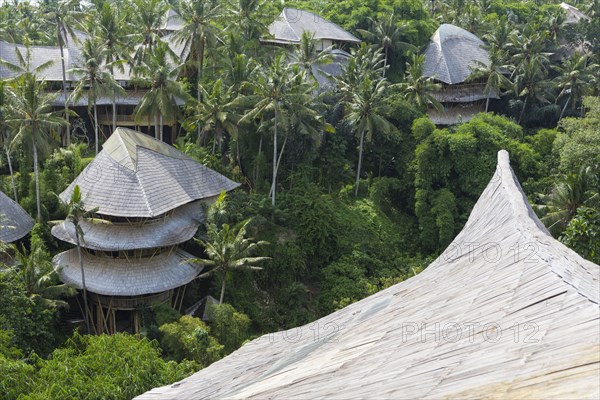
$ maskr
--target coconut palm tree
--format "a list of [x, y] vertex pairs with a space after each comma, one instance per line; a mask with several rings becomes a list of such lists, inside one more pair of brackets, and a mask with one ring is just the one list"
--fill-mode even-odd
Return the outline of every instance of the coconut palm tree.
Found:
[[[92, 21], [93, 26], [97, 26], [95, 33], [100, 41], [104, 42], [105, 50], [103, 53], [103, 63], [108, 66], [109, 71], [114, 80], [114, 74], [115, 68], [124, 73], [124, 60], [130, 61], [130, 47], [125, 34], [124, 27], [126, 24], [125, 13], [118, 11], [120, 9], [108, 2], [103, 2], [98, 12], [97, 19]], [[111, 94], [112, 106], [112, 120], [113, 130], [116, 130], [116, 118], [117, 114], [116, 107], [116, 100], [117, 90]]]
[[139, 85], [148, 89], [135, 109], [134, 112], [138, 118], [143, 115], [147, 116], [154, 115], [155, 137], [162, 141], [163, 139], [163, 116], [170, 116], [174, 117], [179, 114], [178, 100], [189, 101], [191, 98], [182, 85], [177, 79], [180, 71], [183, 65], [176, 65], [170, 60], [172, 53], [167, 44], [163, 42], [156, 42], [153, 54], [148, 56], [134, 71], [135, 80]]
[[137, 44], [136, 50], [133, 59], [134, 65], [141, 65], [149, 55], [153, 53], [156, 44], [160, 42], [160, 34], [163, 28], [168, 7], [166, 2], [162, 0], [133, 0], [132, 4], [133, 12], [132, 10], [133, 19], [132, 23], [133, 27], [132, 30], [137, 33], [131, 34], [131, 40]]
[[[272, 123], [273, 129], [273, 173], [271, 191], [272, 205], [275, 207], [278, 158], [279, 151], [278, 146], [279, 131], [286, 125], [291, 112], [303, 116], [299, 119], [318, 120], [318, 116], [313, 106], [314, 102], [315, 85], [308, 83], [305, 79], [305, 72], [297, 68], [290, 68], [283, 53], [279, 53], [267, 68], [257, 69], [257, 76], [248, 84], [252, 93], [243, 99], [244, 103], [250, 105], [249, 109], [240, 120], [240, 123], [251, 121], [260, 120], [262, 125], [268, 125]], [[283, 146], [280, 153], [283, 153]]]
[[245, 43], [253, 40], [258, 41], [262, 35], [267, 31], [267, 27], [257, 18], [259, 10], [265, 4], [265, 0], [236, 0], [231, 2], [229, 9], [230, 14], [233, 16], [234, 22], [229, 26], [227, 30], [234, 28], [240, 32]]
[[312, 73], [313, 66], [323, 64], [329, 64], [332, 60], [332, 56], [330, 52], [331, 48], [332, 47], [320, 50], [317, 49], [318, 41], [314, 39], [314, 33], [308, 31], [304, 31], [301, 37], [300, 44], [294, 48], [294, 50], [291, 54], [292, 65], [296, 65], [303, 69], [306, 72], [307, 76], [312, 76], [316, 81], [316, 79]]
[[44, 246], [42, 240], [32, 240], [30, 251], [23, 244], [19, 247], [15, 246], [14, 258], [15, 264], [10, 268], [22, 282], [28, 297], [33, 300], [43, 303], [46, 307], [53, 308], [68, 308], [68, 304], [62, 298], [69, 297], [76, 295], [76, 289], [66, 284], [59, 284], [50, 260], [50, 256]]
[[8, 111], [10, 107], [8, 100], [8, 96], [7, 81], [0, 81], [0, 135], [4, 149], [11, 179], [11, 183], [13, 191], [14, 200], [18, 202], [17, 192], [15, 183], [10, 151], [10, 140], [9, 131], [6, 122]]
[[387, 81], [383, 78], [372, 80], [366, 77], [361, 83], [346, 106], [347, 112], [345, 119], [348, 124], [352, 127], [359, 137], [359, 154], [355, 185], [355, 196], [358, 196], [359, 183], [362, 164], [362, 160], [365, 137], [370, 142], [374, 134], [388, 134], [395, 128], [384, 116], [384, 111], [387, 106], [386, 95]]
[[538, 212], [542, 215], [541, 220], [548, 228], [550, 232], [557, 236], [564, 230], [571, 220], [576, 214], [578, 208], [582, 206], [593, 207], [597, 207], [600, 203], [600, 196], [597, 190], [593, 186], [593, 172], [591, 166], [582, 166], [578, 171], [569, 173], [562, 176], [560, 181], [556, 183], [549, 195], [540, 194], [539, 196], [543, 203], [535, 207]]
[[219, 304], [223, 303], [226, 281], [231, 272], [238, 270], [258, 270], [262, 269], [258, 264], [270, 259], [270, 257], [257, 257], [252, 255], [262, 246], [269, 243], [263, 241], [255, 242], [250, 238], [246, 238], [247, 226], [252, 220], [248, 219], [235, 226], [231, 226], [227, 223], [220, 226], [214, 223], [209, 223], [207, 227], [207, 240], [196, 240], [204, 247], [207, 258], [199, 258], [191, 259], [190, 261], [204, 267], [212, 267], [209, 271], [199, 275], [199, 278], [218, 276], [221, 281], [221, 288]]
[[502, 63], [505, 58], [505, 53], [492, 46], [489, 51], [489, 62], [488, 64], [475, 60], [477, 65], [473, 68], [468, 80], [470, 81], [484, 79], [486, 83], [484, 89], [484, 93], [487, 97], [486, 102], [485, 112], [488, 113], [490, 99], [492, 95], [500, 95], [500, 90], [509, 88], [512, 84], [508, 78], [507, 79], [508, 67]]
[[97, 154], [99, 150], [99, 132], [97, 106], [97, 100], [99, 96], [113, 96], [118, 93], [125, 94], [125, 90], [115, 81], [112, 75], [108, 70], [111, 64], [104, 64], [103, 62], [106, 58], [107, 47], [104, 42], [94, 35], [84, 41], [81, 51], [81, 65], [70, 70], [78, 79], [77, 84], [71, 96], [71, 100], [75, 102], [85, 96], [87, 97], [88, 110], [92, 110], [93, 114], [95, 141], [95, 153]]
[[61, 57], [62, 79], [62, 85], [63, 95], [65, 102], [65, 117], [67, 122], [66, 127], [66, 145], [70, 144], [69, 110], [67, 98], [66, 67], [65, 61], [64, 48], [70, 38], [74, 41], [76, 37], [73, 28], [77, 20], [81, 18], [82, 14], [79, 8], [80, 1], [76, 0], [58, 0], [52, 2], [44, 3], [45, 13], [45, 18], [55, 29], [56, 38], [60, 51]]
[[372, 26], [370, 30], [366, 30], [358, 29], [358, 31], [364, 39], [381, 49], [384, 55], [384, 60], [382, 73], [382, 77], [385, 77], [390, 52], [403, 52], [407, 51], [416, 52], [417, 50], [415, 46], [403, 40], [409, 27], [404, 23], [399, 23], [394, 14], [394, 13], [383, 16], [378, 20], [371, 19]]
[[423, 110], [431, 107], [439, 111], [443, 111], [443, 106], [435, 99], [431, 93], [440, 89], [441, 85], [434, 82], [432, 78], [423, 76], [423, 67], [425, 59], [424, 55], [413, 54], [409, 56], [409, 61], [406, 65], [405, 81], [399, 85], [405, 98], [410, 102], [415, 104]]
[[225, 88], [221, 79], [217, 79], [212, 85], [208, 85], [209, 91], [202, 87], [203, 95], [203, 101], [196, 104], [194, 114], [188, 120], [193, 123], [200, 125], [202, 134], [214, 133], [214, 138], [212, 152], [214, 153], [217, 143], [220, 151], [222, 151], [223, 135], [226, 133], [232, 137], [236, 137], [238, 133], [237, 121], [240, 119], [236, 112], [236, 107], [235, 98], [231, 88]]
[[7, 123], [15, 132], [11, 145], [19, 143], [25, 146], [31, 145], [33, 153], [33, 160], [36, 194], [37, 216], [39, 222], [42, 218], [41, 211], [39, 177], [38, 162], [38, 149], [47, 147], [52, 141], [51, 132], [65, 126], [68, 122], [51, 109], [56, 96], [45, 92], [45, 83], [41, 81], [33, 74], [25, 74], [16, 81], [16, 89], [11, 92], [11, 108]]
[[535, 99], [542, 103], [548, 103], [548, 81], [545, 80], [546, 74], [545, 68], [541, 62], [535, 56], [525, 65], [520, 66], [516, 75], [514, 78], [515, 87], [517, 88], [519, 97], [524, 97], [523, 105], [519, 116], [518, 123], [520, 124], [524, 115], [527, 105], [529, 99]]
[[89, 315], [89, 311], [87, 299], [87, 290], [81, 245], [84, 241], [84, 235], [80, 223], [84, 220], [90, 220], [92, 216], [98, 209], [97, 208], [87, 211], [84, 203], [79, 186], [75, 185], [67, 206], [67, 217], [64, 219], [74, 225], [75, 231], [76, 244], [81, 274], [84, 304], [84, 314], [86, 323], [87, 331], [90, 332], [90, 323], [91, 319]]
[[560, 90], [557, 100], [567, 95], [567, 99], [561, 111], [560, 118], [561, 120], [567, 107], [570, 103], [573, 111], [577, 103], [583, 96], [590, 93], [595, 83], [594, 69], [599, 67], [594, 64], [588, 65], [588, 56], [575, 52], [572, 57], [564, 60], [562, 65], [552, 67], [560, 74], [555, 79], [557, 86]]
[[[201, 84], [205, 54], [207, 46], [213, 46], [222, 39], [219, 38], [219, 30], [215, 23], [218, 19], [222, 18], [223, 14], [221, 3], [211, 0], [206, 1], [202, 0], [184, 0], [179, 3], [178, 12], [183, 21], [183, 27], [179, 30], [173, 33], [173, 41], [183, 47], [183, 53], [179, 55], [182, 59], [185, 58], [187, 64], [195, 68], [197, 72], [197, 95], [196, 100], [201, 103], [202, 95], [202, 91]], [[200, 136], [200, 127], [198, 127], [198, 136]]]

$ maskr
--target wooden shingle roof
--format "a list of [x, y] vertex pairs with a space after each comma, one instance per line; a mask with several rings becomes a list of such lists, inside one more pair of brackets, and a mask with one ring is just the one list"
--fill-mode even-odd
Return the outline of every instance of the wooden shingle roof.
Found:
[[75, 186], [79, 184], [86, 206], [90, 209], [98, 207], [98, 214], [127, 217], [156, 217], [187, 203], [216, 196], [225, 191], [229, 191], [239, 186], [239, 184], [204, 166], [173, 147], [144, 134], [125, 128], [117, 128], [103, 146], [103, 150], [93, 160], [59, 197], [67, 203]]
[[265, 42], [288, 44], [300, 43], [301, 38], [304, 31], [313, 33], [316, 40], [324, 39], [352, 43], [360, 43], [360, 40], [350, 33], [341, 28], [341, 27], [322, 17], [309, 11], [292, 8], [284, 8], [279, 17], [272, 23], [268, 26], [269, 34], [273, 37], [262, 40]]
[[502, 398], [511, 399], [600, 398], [600, 281], [599, 266], [584, 259], [551, 237], [532, 211], [509, 164], [507, 152], [501, 150], [496, 172], [475, 206], [464, 228], [441, 256], [420, 274], [307, 325], [255, 339], [227, 357], [176, 384], [158, 388], [142, 395], [138, 399], [214, 399], [218, 398], [305, 399], [321, 398], [334, 399], [373, 398], [381, 399]]
[[[80, 223], [83, 233], [83, 246], [88, 249], [104, 251], [113, 251], [155, 248], [180, 244], [189, 240], [194, 236], [203, 219], [202, 208], [199, 200], [177, 208], [171, 213], [164, 217], [147, 221], [137, 222], [105, 223], [85, 221]], [[76, 245], [75, 229], [73, 224], [67, 221], [63, 221], [52, 228], [52, 235], [61, 240]]]
[[477, 36], [459, 27], [449, 24], [442, 24], [433, 35], [425, 51], [425, 61], [423, 69], [423, 76], [430, 77], [447, 84], [456, 84], [464, 82], [471, 73], [471, 68], [478, 66], [478, 61], [488, 66], [489, 62], [489, 53], [483, 48], [484, 42], [480, 40]]
[[20, 239], [29, 233], [34, 224], [34, 221], [20, 205], [0, 191], [0, 241], [7, 243], [13, 242]]
[[[163, 292], [186, 284], [195, 279], [202, 268], [188, 262], [193, 256], [179, 248], [170, 252], [165, 251], [151, 257], [137, 258], [115, 258], [105, 255], [95, 256], [83, 251], [83, 260], [87, 290], [97, 294], [111, 296], [136, 296]], [[53, 265], [57, 268], [61, 281], [82, 290], [81, 273], [77, 249], [72, 249], [56, 255], [53, 259]]]

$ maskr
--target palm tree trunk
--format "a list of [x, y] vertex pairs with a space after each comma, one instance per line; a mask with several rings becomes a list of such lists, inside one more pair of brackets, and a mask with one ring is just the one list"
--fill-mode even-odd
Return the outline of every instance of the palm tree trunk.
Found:
[[163, 140], [163, 117], [162, 113], [159, 113], [159, 130], [160, 134], [159, 139], [162, 143]]
[[15, 202], [18, 202], [17, 192], [15, 183], [14, 176], [10, 154], [8, 147], [5, 148], [6, 153], [7, 161], [9, 168], [10, 175], [14, 198]]
[[62, 71], [62, 79], [63, 93], [65, 104], [65, 118], [67, 123], [66, 126], [67, 131], [66, 132], [66, 145], [68, 146], [70, 143], [70, 133], [69, 112], [66, 81], [66, 68], [65, 63], [64, 50], [62, 41], [59, 30], [57, 34], [61, 57]]
[[[257, 156], [257, 158], [255, 159], [259, 160], [259, 158], [262, 152], [262, 143], [263, 139], [261, 134], [259, 142], [259, 146]], [[257, 183], [259, 172], [259, 164], [260, 163], [256, 162], [255, 174], [254, 181], [255, 185], [257, 185]]]
[[486, 104], [485, 113], [488, 113], [490, 98], [491, 92], [492, 91], [488, 92], [488, 95], [486, 100]]
[[[111, 98], [112, 108], [112, 125], [113, 133], [116, 129], [116, 118], [117, 114], [116, 107], [116, 91], [112, 90]], [[109, 70], [112, 78], [114, 79], [114, 70], [112, 64]]]
[[83, 293], [84, 307], [84, 316], [86, 323], [87, 332], [91, 334], [90, 327], [90, 319], [87, 298], [87, 287], [85, 281], [85, 274], [84, 270], [82, 253], [81, 248], [79, 235], [78, 230], [78, 222], [75, 226], [76, 240], [76, 244], [78, 255], [80, 267], [82, 282]]
[[154, 136], [156, 140], [158, 137], [158, 119], [156, 115], [154, 115]]
[[355, 186], [355, 197], [358, 197], [359, 182], [362, 163], [363, 146], [364, 140], [364, 128], [361, 132], [359, 148], [359, 156]]
[[278, 129], [277, 120], [278, 116], [277, 107], [275, 107], [275, 114], [274, 133], [274, 137], [273, 160], [273, 166], [272, 189], [272, 204], [275, 208], [275, 203], [276, 193], [275, 189], [276, 185], [277, 165], [277, 137]]
[[[202, 71], [202, 67], [204, 56], [204, 38], [202, 38], [200, 48], [197, 55], [197, 102], [200, 103], [202, 99], [201, 96], [201, 85]], [[199, 139], [201, 135], [201, 128], [199, 123], [197, 129], [197, 135]], [[214, 154], [214, 149], [213, 152]]]
[[239, 131], [238, 131], [236, 139], [236, 156], [239, 168], [240, 168], [240, 172], [242, 172], [243, 174], [242, 168], [240, 154], [240, 148], [239, 143], [240, 139], [240, 135]]
[[563, 117], [565, 111], [571, 99], [571, 93], [570, 93], [564, 106], [561, 111], [559, 118], [560, 121]]
[[[278, 173], [278, 171], [281, 161], [282, 157], [286, 144], [288, 136], [287, 133], [284, 138], [284, 143], [283, 141], [281, 152], [280, 150], [276, 165], [276, 171], [274, 172]], [[273, 188], [272, 187], [270, 193], [269, 191], [269, 196], [271, 196]]]
[[382, 73], [382, 77], [385, 78], [386, 70], [388, 55], [388, 49], [389, 48], [385, 47], [384, 56], [384, 64]]
[[222, 304], [224, 299], [224, 295], [226, 283], [226, 273], [224, 273], [222, 277], [222, 284], [220, 296], [219, 305], [221, 305]]
[[93, 100], [94, 124], [95, 144], [95, 151], [96, 155], [98, 154], [99, 146], [99, 133], [98, 124], [97, 107], [95, 97]]
[[525, 98], [522, 110], [521, 111], [518, 122], [518, 124], [521, 124], [521, 121], [525, 111], [527, 105], [528, 97], [529, 97], [528, 94]]
[[36, 195], [37, 215], [37, 219], [40, 223], [42, 219], [41, 212], [40, 192], [39, 185], [39, 179], [38, 160], [37, 147], [34, 139], [32, 137], [33, 151], [34, 173], [35, 181]]

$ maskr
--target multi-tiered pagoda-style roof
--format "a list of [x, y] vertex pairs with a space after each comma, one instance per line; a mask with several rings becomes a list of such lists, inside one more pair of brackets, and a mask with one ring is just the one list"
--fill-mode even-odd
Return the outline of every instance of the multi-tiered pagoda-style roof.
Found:
[[[202, 221], [202, 203], [240, 185], [193, 160], [178, 150], [145, 134], [118, 127], [95, 158], [59, 197], [67, 203], [76, 184], [80, 189], [87, 210], [96, 209], [97, 216], [105, 221], [87, 220], [81, 222], [84, 252], [83, 261], [88, 291], [96, 295], [97, 307], [120, 308], [133, 308], [145, 303], [143, 296], [165, 294], [188, 283], [199, 275], [199, 268], [186, 260], [194, 257], [177, 247], [178, 245], [191, 239]], [[73, 248], [54, 257], [62, 280], [78, 288], [83, 286], [77, 250]], [[64, 221], [52, 228], [52, 235], [71, 244], [76, 244], [75, 228], [72, 223]], [[113, 306], [113, 296], [121, 297], [114, 302], [117, 306]]]

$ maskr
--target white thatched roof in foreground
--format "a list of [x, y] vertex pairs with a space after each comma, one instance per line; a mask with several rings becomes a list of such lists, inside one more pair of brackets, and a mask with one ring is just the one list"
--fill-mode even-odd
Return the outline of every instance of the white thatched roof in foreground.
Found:
[[[82, 246], [89, 249], [105, 251], [113, 251], [164, 247], [182, 243], [192, 238], [196, 232], [203, 219], [201, 202], [192, 202], [176, 209], [169, 215], [162, 218], [139, 222], [103, 223], [99, 221], [82, 221], [80, 225], [84, 234]], [[52, 233], [57, 239], [76, 245], [75, 226], [68, 221], [64, 221], [52, 228]]]
[[530, 208], [509, 164], [507, 152], [501, 151], [497, 171], [474, 208], [465, 227], [443, 254], [422, 273], [308, 325], [284, 332], [264, 336], [245, 345], [241, 349], [177, 384], [154, 389], [138, 399], [292, 398], [305, 399], [391, 398], [396, 399], [484, 398], [529, 399], [567, 398], [600, 398], [600, 351], [599, 266], [585, 260], [551, 237]]
[[13, 242], [20, 239], [29, 233], [34, 224], [34, 221], [20, 205], [0, 191], [0, 241], [7, 243]]
[[482, 63], [488, 66], [489, 62], [489, 55], [487, 50], [483, 49], [484, 42], [480, 40], [477, 36], [459, 27], [449, 24], [442, 24], [433, 35], [429, 44], [425, 52], [425, 61], [423, 71], [423, 75], [427, 77], [432, 77], [437, 80], [449, 84], [456, 84], [464, 82], [471, 73], [472, 69]]
[[334, 23], [318, 15], [308, 11], [292, 8], [284, 8], [282, 12], [276, 20], [268, 26], [269, 33], [272, 37], [264, 39], [263, 42], [290, 44], [295, 44], [300, 43], [301, 37], [304, 31], [313, 33], [316, 40], [326, 39], [343, 42], [354, 43], [360, 43], [360, 40], [353, 35]]
[[[85, 277], [87, 290], [94, 293], [111, 296], [135, 296], [161, 292], [176, 288], [192, 281], [202, 269], [188, 262], [193, 256], [182, 250], [176, 249], [171, 252], [163, 252], [150, 257], [138, 259], [113, 258], [109, 256], [95, 256], [83, 251]], [[81, 272], [76, 248], [56, 255], [53, 259], [53, 263], [59, 270], [59, 274], [62, 281], [82, 290]]]
[[67, 202], [75, 185], [79, 185], [86, 205], [90, 209], [97, 207], [100, 214], [128, 217], [155, 217], [191, 201], [205, 199], [218, 195], [224, 191], [229, 191], [239, 186], [239, 184], [204, 166], [173, 147], [144, 134], [125, 128], [117, 128], [103, 146], [103, 150], [93, 160], [60, 196], [63, 201]]

